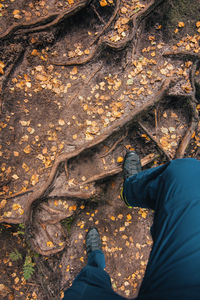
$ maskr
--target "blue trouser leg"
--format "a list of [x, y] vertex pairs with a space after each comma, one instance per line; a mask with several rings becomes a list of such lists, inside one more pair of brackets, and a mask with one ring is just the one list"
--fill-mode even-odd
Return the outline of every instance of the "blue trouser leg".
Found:
[[88, 263], [81, 271], [74, 281], [71, 288], [68, 289], [65, 293], [64, 300], [119, 300], [126, 299], [116, 294], [112, 289], [110, 278], [108, 274], [104, 271], [105, 265], [105, 258], [103, 252], [100, 250], [92, 251], [88, 257]]
[[154, 209], [155, 211], [154, 221], [152, 229], [153, 245], [146, 271], [139, 293], [138, 299], [166, 300], [173, 299], [179, 299], [200, 300], [200, 161], [193, 159], [180, 159], [168, 163], [160, 167], [144, 171], [127, 179], [124, 185], [124, 195], [128, 203], [133, 206], [146, 207]]

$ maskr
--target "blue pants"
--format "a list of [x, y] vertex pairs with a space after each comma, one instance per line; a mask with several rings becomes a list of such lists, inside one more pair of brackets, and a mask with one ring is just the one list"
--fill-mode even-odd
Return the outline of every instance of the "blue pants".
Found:
[[[140, 300], [167, 300], [171, 299], [192, 300], [200, 300], [200, 161], [193, 159], [178, 159], [156, 168], [146, 170], [127, 179], [124, 184], [124, 195], [127, 201], [131, 206], [151, 208], [155, 210], [154, 221], [151, 230], [153, 241], [153, 245], [146, 271], [137, 299]], [[72, 287], [66, 291], [64, 299], [75, 300], [113, 300], [126, 299], [116, 294], [112, 289], [109, 276], [103, 269], [104, 265], [100, 262], [103, 254], [100, 250], [98, 253], [93, 253], [91, 258], [89, 257], [88, 264], [80, 273], [74, 281]]]

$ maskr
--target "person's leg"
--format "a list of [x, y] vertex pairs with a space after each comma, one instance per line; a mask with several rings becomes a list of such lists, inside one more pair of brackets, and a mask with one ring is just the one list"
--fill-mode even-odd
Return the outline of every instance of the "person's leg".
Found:
[[105, 258], [104, 253], [100, 250], [95, 250], [93, 251], [89, 254], [88, 259], [87, 265], [99, 268], [104, 269], [106, 265], [105, 264]]
[[[121, 300], [126, 299], [118, 295], [112, 290], [110, 278], [107, 272], [104, 271], [105, 265], [105, 257], [103, 253], [100, 249], [92, 251], [88, 254], [88, 260], [87, 264], [81, 271], [75, 279], [71, 287], [66, 291], [64, 296], [64, 300]], [[92, 240], [91, 238], [90, 240], [92, 247], [96, 249], [98, 247], [94, 247], [95, 238]]]
[[152, 231], [152, 235], [154, 243], [150, 256], [145, 275], [140, 290], [138, 299], [190, 299], [195, 300], [200, 299], [200, 236], [200, 162], [193, 159], [180, 159], [168, 163], [160, 167], [141, 172], [127, 179], [124, 184], [124, 196], [129, 204], [133, 206], [148, 207], [155, 210], [154, 221]]

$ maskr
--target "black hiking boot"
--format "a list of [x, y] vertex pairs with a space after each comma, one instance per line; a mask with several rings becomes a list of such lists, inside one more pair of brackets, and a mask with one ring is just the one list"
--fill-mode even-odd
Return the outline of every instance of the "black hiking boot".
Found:
[[100, 236], [98, 231], [95, 227], [90, 229], [89, 230], [86, 237], [86, 245], [87, 255], [89, 255], [92, 251], [97, 250], [101, 250], [101, 241]]
[[[123, 169], [123, 173], [124, 181], [131, 176], [132, 176], [142, 171], [142, 169], [140, 159], [138, 155], [137, 155], [135, 151], [129, 151], [131, 152], [127, 152], [124, 159]], [[123, 188], [122, 187], [121, 194], [121, 198], [124, 202], [129, 208], [132, 208], [128, 202], [124, 194]]]
[[142, 169], [140, 159], [138, 155], [137, 155], [135, 151], [129, 151], [131, 152], [127, 152], [124, 159], [123, 170], [123, 176], [125, 181], [128, 177], [129, 177], [138, 173], [142, 171]]

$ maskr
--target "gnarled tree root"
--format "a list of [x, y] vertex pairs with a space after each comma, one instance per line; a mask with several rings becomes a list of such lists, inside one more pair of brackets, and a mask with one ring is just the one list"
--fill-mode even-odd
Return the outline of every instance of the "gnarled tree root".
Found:
[[193, 134], [197, 128], [199, 119], [197, 110], [196, 109], [196, 103], [198, 102], [196, 98], [196, 90], [194, 80], [194, 78], [197, 66], [197, 60], [193, 65], [190, 76], [191, 85], [193, 89], [192, 94], [190, 97], [188, 97], [189, 106], [191, 111], [191, 121], [190, 125], [177, 150], [176, 153], [175, 157], [177, 158], [181, 158], [184, 157], [184, 154], [189, 144]]
[[75, 13], [83, 8], [88, 5], [91, 1], [92, 0], [79, 0], [81, 1], [77, 2], [66, 11], [63, 12], [59, 14], [60, 13], [55, 13], [51, 14], [46, 17], [43, 17], [33, 22], [26, 22], [18, 24], [14, 24], [10, 27], [3, 33], [0, 36], [0, 40], [8, 39], [13, 34], [17, 32], [17, 30], [22, 29], [24, 33], [28, 33], [31, 32], [31, 33], [40, 31], [45, 30], [57, 24], [67, 18], [75, 14]]
[[113, 14], [103, 29], [90, 44], [89, 47], [92, 47], [95, 43], [96, 45], [90, 52], [90, 54], [81, 58], [77, 58], [69, 60], [65, 62], [59, 62], [51, 61], [50, 63], [54, 65], [61, 66], [83, 65], [87, 63], [100, 54], [103, 49], [108, 48], [116, 50], [120, 50], [124, 48], [128, 43], [132, 41], [135, 36], [136, 38], [136, 33], [140, 24], [144, 18], [150, 14], [156, 6], [157, 6], [163, 2], [163, 0], [158, 0], [156, 1], [154, 0], [147, 5], [141, 12], [135, 15], [131, 18], [130, 19], [129, 23], [132, 23], [132, 29], [128, 36], [124, 39], [123, 40], [118, 42], [114, 42], [110, 41], [108, 37], [104, 37], [103, 35], [108, 28], [109, 28], [116, 17], [120, 7], [120, 0], [116, 0], [116, 6]]
[[[25, 222], [28, 226], [32, 221], [31, 211], [32, 211], [31, 207], [34, 202], [48, 194], [49, 189], [52, 185], [56, 177], [58, 168], [59, 168], [60, 164], [73, 158], [79, 155], [83, 152], [96, 146], [106, 140], [110, 135], [119, 130], [125, 126], [129, 124], [138, 116], [145, 112], [151, 107], [160, 101], [164, 96], [168, 90], [170, 86], [171, 80], [166, 80], [162, 85], [160, 91], [155, 95], [143, 106], [136, 108], [133, 113], [128, 115], [124, 118], [117, 121], [100, 135], [93, 140], [87, 143], [81, 147], [69, 153], [64, 153], [57, 157], [51, 170], [47, 180], [44, 183], [36, 185], [29, 194], [26, 195], [26, 200], [24, 204], [24, 208], [25, 214], [17, 219], [14, 219], [10, 217], [2, 216], [0, 222], [14, 223], [18, 223]], [[76, 194], [69, 192], [66, 197], [79, 199], [84, 195]], [[17, 197], [21, 196], [18, 193]]]

